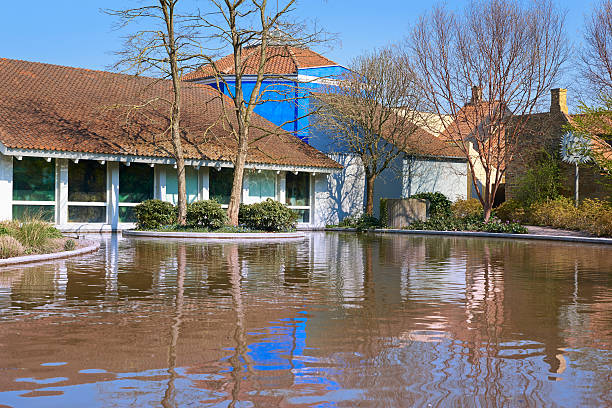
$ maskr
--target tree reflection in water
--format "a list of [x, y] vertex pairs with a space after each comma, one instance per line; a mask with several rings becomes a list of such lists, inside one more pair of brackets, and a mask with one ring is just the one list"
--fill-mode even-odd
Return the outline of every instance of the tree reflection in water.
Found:
[[90, 406], [243, 406], [363, 405], [367, 406], [454, 405], [548, 405], [603, 406], [612, 404], [608, 368], [612, 359], [611, 248], [550, 243], [474, 239], [314, 233], [305, 242], [272, 244], [198, 243], [185, 241], [107, 240], [105, 249], [97, 254], [30, 267], [8, 269], [0, 275], [0, 404], [16, 406], [74, 405], [74, 401], [88, 401]]

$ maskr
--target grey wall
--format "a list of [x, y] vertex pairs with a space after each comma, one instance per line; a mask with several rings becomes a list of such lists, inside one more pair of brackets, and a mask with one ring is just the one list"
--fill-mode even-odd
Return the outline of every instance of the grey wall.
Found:
[[460, 160], [438, 160], [408, 156], [403, 161], [403, 187], [402, 196], [406, 198], [413, 194], [424, 192], [439, 192], [447, 196], [450, 200], [454, 201], [467, 198], [467, 162]]

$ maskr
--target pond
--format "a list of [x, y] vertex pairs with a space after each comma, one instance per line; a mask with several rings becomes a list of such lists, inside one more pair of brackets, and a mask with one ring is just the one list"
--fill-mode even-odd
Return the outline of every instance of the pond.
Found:
[[612, 248], [602, 246], [473, 238], [332, 233], [309, 233], [304, 241], [280, 243], [208, 243], [173, 240], [122, 239], [114, 235], [104, 238], [101, 251], [81, 257], [26, 267], [2, 268], [0, 278], [0, 407], [140, 407], [405, 406], [612, 406]]

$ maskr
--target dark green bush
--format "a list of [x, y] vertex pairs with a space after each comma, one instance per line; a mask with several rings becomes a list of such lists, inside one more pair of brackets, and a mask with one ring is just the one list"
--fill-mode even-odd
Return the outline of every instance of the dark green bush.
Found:
[[425, 193], [421, 193], [415, 194], [409, 197], [410, 198], [424, 199], [428, 200], [430, 204], [429, 208], [428, 217], [446, 217], [451, 215], [451, 201], [443, 194], [439, 192], [427, 192]]
[[239, 211], [239, 223], [245, 227], [253, 230], [270, 231], [286, 231], [295, 229], [298, 217], [296, 213], [280, 202], [268, 199], [262, 202], [248, 205], [242, 204]]
[[187, 206], [186, 222], [191, 226], [210, 229], [219, 229], [229, 222], [226, 212], [216, 200], [205, 200], [203, 201], [199, 201], [192, 203]]
[[474, 216], [479, 217], [483, 217], [483, 209], [482, 205], [478, 199], [471, 198], [467, 200], [458, 200], [452, 203], [451, 207], [451, 211], [453, 216], [459, 218], [469, 217]]
[[497, 207], [494, 211], [495, 216], [504, 221], [516, 222], [523, 223], [529, 223], [530, 221], [529, 212], [525, 208], [522, 203], [517, 200], [513, 199], [509, 199], [504, 202]]
[[376, 217], [365, 214], [358, 215], [353, 215], [346, 217], [340, 222], [338, 226], [344, 228], [354, 228], [360, 231], [365, 231], [370, 229], [381, 228], [381, 221]]
[[434, 217], [424, 222], [418, 221], [411, 224], [407, 229], [420, 230], [449, 231], [473, 231], [499, 233], [512, 233], [523, 234], [528, 232], [526, 228], [519, 223], [511, 222], [503, 222], [496, 219], [492, 219], [487, 222], [484, 221], [480, 215], [461, 218], [451, 217]]
[[153, 200], [147, 200], [137, 205], [134, 209], [137, 220], [137, 229], [156, 229], [166, 225], [171, 225], [176, 222], [177, 214], [176, 208], [170, 203], [155, 199]]

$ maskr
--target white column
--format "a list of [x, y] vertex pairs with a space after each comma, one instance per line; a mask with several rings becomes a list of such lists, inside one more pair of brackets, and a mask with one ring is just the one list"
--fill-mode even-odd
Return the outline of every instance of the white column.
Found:
[[286, 203], [286, 172], [282, 171], [281, 171], [279, 175], [277, 175], [278, 185], [278, 201], [284, 204]]
[[243, 185], [242, 192], [241, 203], [250, 204], [251, 204], [250, 200], [249, 199], [249, 176], [250, 170], [249, 172], [246, 168], [243, 175]]
[[65, 225], [68, 221], [68, 160], [64, 159], [58, 159], [56, 162], [56, 223], [59, 225]]
[[200, 169], [200, 178], [201, 182], [200, 186], [201, 186], [200, 194], [201, 200], [209, 200], [210, 195], [209, 190], [210, 185], [209, 182], [209, 176], [210, 168], [208, 167], [204, 167]]
[[166, 166], [160, 165], [156, 165], [154, 169], [155, 183], [155, 198], [159, 200], [165, 201], [166, 197]]
[[11, 156], [0, 155], [0, 220], [12, 220], [12, 195], [13, 173], [13, 157]]
[[117, 229], [119, 221], [119, 162], [107, 162], [107, 220], [113, 230]]

